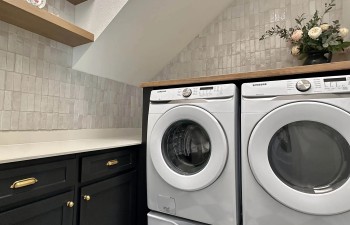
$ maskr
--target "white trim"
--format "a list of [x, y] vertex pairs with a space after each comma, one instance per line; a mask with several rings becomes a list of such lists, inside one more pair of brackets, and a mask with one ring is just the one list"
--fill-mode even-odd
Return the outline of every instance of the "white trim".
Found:
[[[215, 181], [221, 173], [226, 163], [228, 151], [226, 136], [221, 126], [213, 115], [201, 108], [187, 105], [188, 106], [179, 106], [171, 109], [159, 118], [152, 130], [150, 137], [150, 153], [153, 164], [156, 170], [163, 179], [169, 184], [178, 189], [189, 191], [195, 191], [207, 187]], [[206, 166], [198, 173], [191, 175], [182, 175], [169, 168], [162, 155], [161, 142], [164, 134], [170, 125], [181, 120], [190, 120], [196, 122], [204, 128], [208, 134], [211, 144], [211, 156]]]
[[299, 102], [285, 105], [278, 108], [267, 114], [255, 127], [251, 135], [248, 146], [248, 156], [251, 169], [257, 181], [270, 195], [283, 204], [300, 212], [317, 215], [330, 215], [342, 213], [350, 210], [350, 201], [346, 200], [350, 198], [350, 181], [348, 180], [340, 187], [334, 191], [322, 194], [309, 194], [298, 191], [290, 187], [281, 181], [275, 174], [270, 166], [268, 158], [268, 146], [271, 139], [275, 133], [282, 127], [290, 123], [298, 121], [312, 121], [319, 122], [331, 127], [336, 130], [350, 143], [350, 134], [349, 130], [350, 118], [350, 114], [339, 108], [327, 104], [315, 102]]

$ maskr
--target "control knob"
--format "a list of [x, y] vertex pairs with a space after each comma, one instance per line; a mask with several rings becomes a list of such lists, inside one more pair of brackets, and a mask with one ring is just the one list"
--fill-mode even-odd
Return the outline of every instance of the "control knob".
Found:
[[304, 80], [299, 80], [296, 84], [296, 89], [302, 92], [304, 92], [308, 91], [311, 87], [311, 83], [307, 80], [303, 79]]
[[191, 96], [192, 92], [193, 91], [189, 88], [185, 88], [182, 93], [183, 97], [187, 97], [186, 98], [190, 96]]

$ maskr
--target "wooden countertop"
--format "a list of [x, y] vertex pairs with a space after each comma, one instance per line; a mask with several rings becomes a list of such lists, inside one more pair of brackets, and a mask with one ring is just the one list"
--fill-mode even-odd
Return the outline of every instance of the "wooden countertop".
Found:
[[216, 82], [229, 81], [250, 79], [259, 78], [265, 78], [281, 76], [290, 76], [302, 74], [307, 74], [314, 73], [335, 71], [344, 70], [350, 70], [350, 61], [341, 61], [343, 62], [338, 62], [322, 64], [303, 66], [291, 67], [279, 69], [261, 71], [251, 72], [232, 74], [212, 76], [199, 77], [193, 78], [174, 80], [170, 80], [147, 82], [141, 83], [140, 87], [144, 88], [149, 87], [157, 87], [178, 85], [189, 84], [203, 83]]

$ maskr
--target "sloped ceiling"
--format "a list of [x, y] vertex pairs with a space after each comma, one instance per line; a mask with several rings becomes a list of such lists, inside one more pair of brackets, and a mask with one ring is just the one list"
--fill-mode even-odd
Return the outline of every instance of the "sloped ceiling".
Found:
[[100, 35], [119, 12], [124, 6], [128, 1], [128, 0], [89, 0], [75, 6], [75, 24], [82, 28], [94, 33], [95, 39], [97, 39]]
[[74, 48], [73, 63], [73, 68], [77, 70], [108, 78], [133, 85], [139, 85], [141, 82], [150, 80], [208, 24], [230, 4], [233, 0], [129, 0], [99, 36], [94, 43]]

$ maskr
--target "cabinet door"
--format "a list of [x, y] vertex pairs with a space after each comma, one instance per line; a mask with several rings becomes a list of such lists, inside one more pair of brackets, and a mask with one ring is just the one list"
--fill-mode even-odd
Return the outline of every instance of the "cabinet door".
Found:
[[72, 201], [74, 196], [74, 192], [69, 192], [37, 202], [8, 211], [0, 214], [0, 224], [3, 225], [72, 225], [73, 219], [73, 215], [74, 207], [68, 207], [66, 202]]
[[136, 225], [136, 184], [137, 180], [135, 171], [87, 186], [81, 189], [80, 221], [80, 225]]

